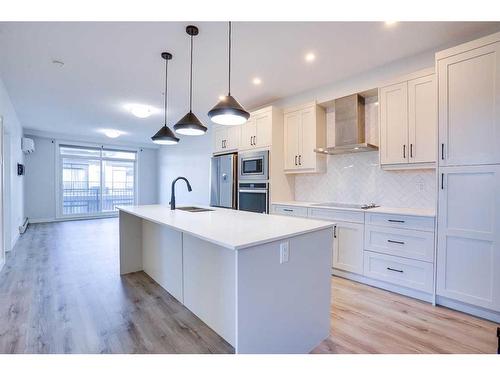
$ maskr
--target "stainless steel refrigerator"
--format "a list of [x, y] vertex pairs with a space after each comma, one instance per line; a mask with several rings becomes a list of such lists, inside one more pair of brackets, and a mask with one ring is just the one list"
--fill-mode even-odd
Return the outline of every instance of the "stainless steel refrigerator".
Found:
[[211, 158], [211, 193], [210, 204], [211, 206], [237, 209], [237, 154], [229, 154], [225, 155], [215, 156]]

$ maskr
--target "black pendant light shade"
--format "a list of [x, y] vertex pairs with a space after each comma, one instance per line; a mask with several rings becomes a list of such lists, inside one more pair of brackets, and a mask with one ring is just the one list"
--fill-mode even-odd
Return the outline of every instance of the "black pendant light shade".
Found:
[[168, 60], [172, 60], [172, 54], [164, 51], [161, 55], [162, 58], [165, 59], [165, 81], [164, 104], [165, 102], [164, 109], [164, 126], [151, 138], [154, 143], [161, 145], [173, 145], [179, 143], [179, 138], [177, 138], [171, 129], [167, 125], [167, 88], [168, 66]]
[[186, 33], [190, 36], [191, 50], [190, 73], [190, 97], [189, 112], [183, 117], [174, 125], [174, 129], [176, 133], [184, 135], [202, 135], [206, 133], [207, 129], [192, 111], [192, 81], [193, 59], [193, 36], [198, 35], [199, 31], [196, 26], [191, 25], [186, 27]]
[[238, 101], [231, 95], [227, 95], [218, 102], [208, 113], [208, 115], [214, 123], [225, 125], [240, 125], [246, 122], [250, 115], [247, 111], [245, 111]]
[[222, 125], [240, 125], [246, 122], [250, 115], [231, 94], [231, 22], [229, 22], [228, 39], [228, 63], [229, 67], [228, 72], [228, 95], [221, 99], [208, 113], [209, 116], [213, 122]]

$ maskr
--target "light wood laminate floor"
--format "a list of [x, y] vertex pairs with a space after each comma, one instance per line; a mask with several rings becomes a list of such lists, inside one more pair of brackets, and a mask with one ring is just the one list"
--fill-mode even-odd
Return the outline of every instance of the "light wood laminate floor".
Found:
[[[233, 353], [233, 348], [143, 272], [119, 277], [118, 234], [118, 222], [116, 218], [31, 225], [8, 256], [5, 267], [0, 273], [0, 353]], [[496, 353], [496, 324], [480, 319], [340, 278], [332, 278], [332, 307], [331, 336], [315, 349], [313, 353]]]

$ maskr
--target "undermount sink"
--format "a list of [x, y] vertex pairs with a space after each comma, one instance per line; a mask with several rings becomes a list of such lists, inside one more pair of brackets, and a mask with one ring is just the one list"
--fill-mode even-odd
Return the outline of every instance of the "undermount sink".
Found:
[[201, 212], [214, 211], [213, 209], [209, 209], [200, 207], [190, 206], [187, 206], [183, 207], [178, 207], [175, 209], [190, 212]]

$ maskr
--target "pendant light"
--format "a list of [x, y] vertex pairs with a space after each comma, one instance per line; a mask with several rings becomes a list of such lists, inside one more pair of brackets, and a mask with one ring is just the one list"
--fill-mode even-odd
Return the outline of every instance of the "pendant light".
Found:
[[172, 59], [172, 54], [166, 52], [162, 52], [161, 56], [165, 61], [165, 81], [164, 104], [164, 126], [151, 138], [154, 143], [161, 145], [174, 145], [179, 142], [179, 138], [176, 137], [174, 133], [167, 125], [167, 89], [168, 67], [168, 61]]
[[197, 27], [192, 25], [186, 26], [186, 31], [190, 38], [191, 51], [190, 70], [190, 91], [189, 112], [174, 125], [175, 132], [184, 135], [202, 135], [206, 133], [207, 129], [200, 121], [192, 111], [192, 81], [193, 59], [193, 36], [198, 35], [199, 31]]
[[228, 95], [223, 97], [208, 113], [208, 115], [214, 123], [222, 125], [240, 125], [245, 123], [248, 119], [250, 115], [231, 94], [231, 22], [229, 22], [228, 53]]

